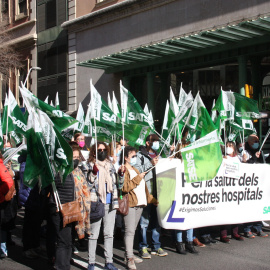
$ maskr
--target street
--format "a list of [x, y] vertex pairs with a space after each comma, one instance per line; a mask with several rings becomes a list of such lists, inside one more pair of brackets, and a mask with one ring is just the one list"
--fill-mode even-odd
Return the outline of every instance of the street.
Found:
[[[245, 270], [254, 269], [258, 270], [263, 269], [270, 269], [269, 246], [270, 248], [270, 237], [265, 238], [257, 237], [254, 239], [246, 239], [243, 241], [231, 240], [231, 244], [226, 244], [219, 242], [203, 248], [197, 248], [199, 255], [189, 254], [185, 255], [181, 255], [175, 252], [169, 232], [163, 230], [161, 239], [162, 247], [167, 251], [169, 255], [165, 257], [157, 257], [152, 254], [152, 259], [142, 261], [144, 262], [136, 265], [139, 270], [153, 269], [157, 270], [168, 269], [172, 270], [181, 269], [224, 269], [230, 269]], [[42, 239], [42, 251], [39, 259], [26, 259], [22, 254], [22, 248], [21, 237], [23, 210], [18, 211], [17, 227], [13, 232], [13, 239], [17, 245], [9, 247], [9, 257], [5, 259], [0, 260], [0, 269], [7, 270], [22, 270], [37, 269], [41, 270], [50, 269], [46, 256], [45, 239]], [[115, 240], [114, 245], [114, 264], [120, 269], [125, 269], [125, 264], [123, 260], [124, 250], [124, 245], [123, 241]], [[81, 269], [87, 269], [87, 252], [80, 252], [77, 254], [73, 254], [74, 263], [71, 268], [72, 270]], [[99, 239], [99, 243], [97, 249], [97, 258], [96, 269], [100, 269], [104, 266], [103, 249], [102, 239]], [[213, 235], [217, 240], [219, 234], [218, 227], [213, 227]], [[264, 231], [270, 233], [270, 228], [265, 226]], [[136, 237], [135, 242], [135, 254], [137, 254], [137, 244]], [[242, 226], [239, 231], [242, 233]]]

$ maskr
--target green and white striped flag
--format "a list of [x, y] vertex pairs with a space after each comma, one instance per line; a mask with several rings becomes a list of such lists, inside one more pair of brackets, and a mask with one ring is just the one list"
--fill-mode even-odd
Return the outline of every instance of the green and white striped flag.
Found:
[[94, 86], [91, 78], [90, 83], [91, 105], [91, 119], [97, 119], [95, 120], [101, 122], [109, 126], [116, 127], [117, 123], [119, 122], [116, 115], [113, 112], [108, 106], [103, 99]]
[[242, 119], [250, 120], [251, 119], [258, 119], [259, 117], [259, 112], [258, 105], [257, 101], [254, 100], [246, 97], [240, 94], [232, 92], [228, 92], [221, 90], [221, 93], [216, 103], [214, 108], [211, 110], [216, 110], [220, 113], [221, 119], [226, 120], [235, 120], [235, 118]]
[[198, 92], [194, 100], [194, 102], [187, 118], [186, 123], [189, 128], [196, 130], [201, 132], [201, 137], [202, 137], [211, 132], [215, 130], [216, 128], [204, 104]]
[[45, 187], [54, 181], [54, 177], [57, 172], [59, 172], [64, 182], [67, 175], [73, 171], [73, 155], [71, 147], [69, 145], [54, 126], [48, 115], [37, 108], [37, 113], [33, 108], [29, 115], [26, 135], [27, 141], [27, 150], [28, 152], [26, 164], [26, 168], [24, 174], [24, 180], [25, 184], [32, 187], [35, 183], [36, 179], [40, 177], [42, 185], [42, 187]]
[[135, 125], [137, 124], [143, 126], [149, 126], [148, 118], [147, 116], [134, 96], [123, 86], [121, 80], [120, 82], [120, 87], [121, 107], [121, 111], [122, 121], [127, 124], [131, 125]]
[[26, 131], [26, 128], [27, 124], [24, 116], [13, 94], [9, 88], [9, 101], [8, 112], [9, 118], [11, 118], [13, 123], [13, 127], [17, 134], [18, 133], [25, 135]]
[[179, 95], [178, 105], [179, 109], [181, 108], [185, 101], [187, 97], [187, 95], [183, 88], [182, 87], [182, 83], [181, 83]]
[[77, 122], [77, 120], [72, 117], [61, 111], [56, 109], [55, 107], [51, 106], [40, 100], [35, 96], [27, 89], [23, 87], [24, 88], [20, 88], [21, 93], [28, 111], [32, 111], [32, 108], [37, 108], [41, 110], [46, 113], [54, 124], [58, 129], [60, 132], [62, 131], [73, 124]]
[[81, 103], [79, 103], [79, 107], [78, 107], [76, 119], [78, 122], [74, 124], [74, 133], [81, 132], [82, 132], [84, 126], [85, 120], [84, 111]]
[[23, 181], [26, 186], [33, 188], [39, 179], [40, 179], [42, 187], [46, 187], [54, 181], [54, 174], [46, 148], [45, 140], [44, 140], [41, 127], [36, 112], [32, 110], [28, 118], [26, 137], [27, 139], [27, 155], [26, 164], [25, 168]]
[[216, 129], [210, 133], [194, 142], [189, 145], [181, 150], [182, 155], [184, 163], [185, 177], [186, 175], [187, 182], [195, 182], [209, 180], [213, 179], [216, 175], [222, 162], [223, 158], [220, 146], [220, 140]]

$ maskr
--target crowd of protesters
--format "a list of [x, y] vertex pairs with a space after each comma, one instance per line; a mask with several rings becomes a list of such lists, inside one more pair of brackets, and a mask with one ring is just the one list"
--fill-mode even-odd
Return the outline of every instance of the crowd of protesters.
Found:
[[[155, 134], [149, 135], [146, 139], [146, 145], [139, 146], [139, 151], [128, 145], [126, 141], [122, 139], [118, 142], [107, 143], [101, 142], [94, 143], [89, 149], [86, 145], [84, 136], [79, 133], [74, 135], [74, 139], [70, 144], [73, 151], [73, 158], [74, 170], [67, 176], [63, 185], [59, 174], [55, 178], [55, 188], [51, 185], [44, 189], [40, 188], [39, 182], [32, 188], [24, 185], [23, 178], [27, 157], [26, 151], [21, 153], [18, 159], [19, 169], [14, 171], [11, 161], [4, 165], [2, 156], [0, 152], [0, 222], [0, 238], [1, 242], [0, 255], [2, 259], [8, 257], [8, 246], [16, 244], [12, 241], [11, 232], [15, 225], [15, 220], [18, 208], [24, 208], [24, 220], [22, 233], [23, 255], [29, 259], [35, 259], [39, 257], [40, 247], [40, 231], [42, 222], [46, 219], [46, 245], [48, 261], [51, 269], [68, 270], [72, 261], [72, 253], [77, 253], [78, 249], [84, 251], [88, 250], [88, 270], [95, 269], [97, 243], [100, 230], [103, 230], [104, 245], [105, 269], [115, 270], [117, 269], [113, 263], [113, 243], [115, 237], [124, 240], [125, 250], [122, 258], [126, 263], [127, 269], [137, 269], [136, 264], [142, 263], [144, 259], [151, 259], [152, 256], [163, 257], [168, 255], [160, 243], [161, 229], [158, 222], [157, 211], [158, 206], [155, 167], [161, 158], [157, 152], [160, 147], [159, 137]], [[176, 252], [183, 255], [188, 253], [199, 254], [198, 248], [218, 242], [211, 234], [211, 227], [197, 229], [195, 236], [192, 228], [186, 231], [172, 230], [171, 233]], [[262, 152], [258, 152], [260, 139], [254, 134], [249, 136], [245, 145], [241, 143], [227, 142], [223, 152], [225, 158], [247, 163], [261, 163], [266, 162]], [[230, 226], [220, 226], [220, 241], [224, 243], [230, 243], [231, 238], [244, 242], [244, 236], [249, 240], [256, 236], [265, 237], [269, 236], [262, 229], [262, 221], [243, 224], [244, 234], [240, 236], [238, 223]], [[78, 202], [80, 220], [70, 223], [65, 221], [59, 208], [59, 203], [64, 204]], [[182, 160], [181, 149], [189, 144], [186, 139], [188, 133], [184, 131], [182, 142], [171, 148], [172, 157]], [[124, 215], [118, 214], [119, 202], [128, 193], [128, 213]], [[133, 255], [135, 231], [138, 230], [139, 256]], [[6, 139], [3, 152], [8, 150], [12, 145]], [[148, 242], [147, 233], [150, 229], [151, 233], [151, 243]]]

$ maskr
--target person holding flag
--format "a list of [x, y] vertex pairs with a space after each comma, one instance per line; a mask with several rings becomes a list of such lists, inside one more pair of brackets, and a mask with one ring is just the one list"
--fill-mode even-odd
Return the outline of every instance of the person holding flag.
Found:
[[137, 169], [133, 167], [136, 163], [136, 148], [128, 146], [123, 149], [124, 153], [120, 155], [120, 163], [123, 164], [119, 169], [119, 183], [124, 195], [128, 193], [129, 203], [129, 210], [128, 215], [124, 216], [125, 226], [125, 235], [124, 239], [125, 245], [125, 255], [127, 262], [127, 269], [136, 269], [135, 261], [137, 263], [143, 262], [143, 260], [134, 256], [133, 251], [134, 237], [138, 222], [139, 222], [143, 209], [148, 204], [146, 203], [157, 205], [158, 203], [156, 199], [151, 195], [150, 195], [146, 184], [144, 179], [146, 172], [140, 173]]
[[[136, 164], [134, 167], [141, 173], [146, 172], [145, 179], [146, 184], [149, 192], [151, 194], [157, 199], [156, 174], [154, 166], [158, 163], [159, 156], [157, 152], [159, 148], [159, 137], [155, 134], [150, 134], [146, 139], [146, 145], [144, 146], [141, 145], [137, 154]], [[140, 256], [144, 259], [150, 259], [151, 257], [147, 249], [148, 246], [147, 241], [147, 229], [150, 225], [152, 234], [152, 249], [151, 254], [163, 257], [169, 255], [161, 248], [161, 244], [159, 240], [160, 234], [161, 229], [158, 223], [157, 213], [156, 206], [152, 204], [148, 204], [144, 209], [139, 223], [140, 230], [139, 239], [139, 250]], [[149, 169], [153, 169], [148, 172]]]
[[[255, 134], [250, 134], [247, 141], [245, 144], [245, 150], [247, 154], [247, 163], [264, 163], [263, 156], [262, 152], [259, 152], [259, 139], [257, 135]], [[255, 238], [255, 234], [261, 237], [268, 237], [268, 234], [262, 231], [262, 222], [258, 221], [259, 222], [245, 223], [244, 226], [244, 234], [247, 238], [251, 239]], [[252, 230], [256, 233], [254, 234], [251, 230]]]

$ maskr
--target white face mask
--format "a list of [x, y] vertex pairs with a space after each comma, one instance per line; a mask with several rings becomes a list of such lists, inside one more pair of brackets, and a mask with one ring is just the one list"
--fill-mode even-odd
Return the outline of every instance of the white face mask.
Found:
[[154, 150], [158, 150], [159, 148], [159, 141], [155, 141], [154, 143], [153, 141], [152, 149]]
[[230, 147], [226, 147], [226, 153], [229, 155], [233, 154], [234, 150], [234, 149]]

